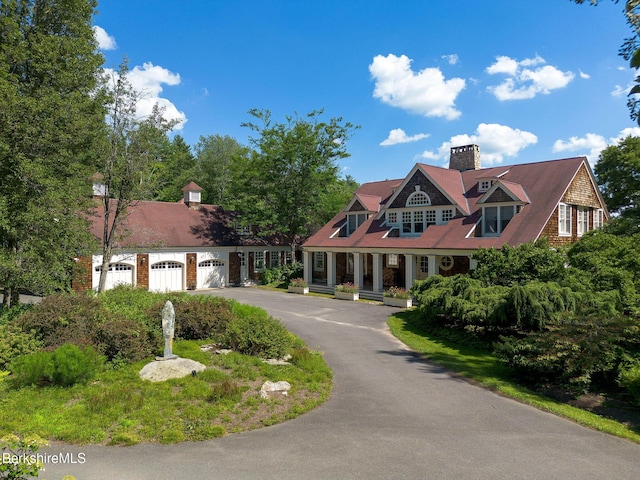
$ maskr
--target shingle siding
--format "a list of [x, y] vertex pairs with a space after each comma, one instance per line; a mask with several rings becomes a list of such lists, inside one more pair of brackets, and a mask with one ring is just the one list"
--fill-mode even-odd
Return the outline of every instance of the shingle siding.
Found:
[[415, 186], [420, 185], [420, 190], [426, 193], [430, 197], [431, 205], [451, 205], [451, 203], [440, 191], [423, 173], [416, 171], [404, 188], [398, 195], [393, 202], [390, 208], [401, 208], [405, 207], [407, 199], [410, 195], [416, 191]]

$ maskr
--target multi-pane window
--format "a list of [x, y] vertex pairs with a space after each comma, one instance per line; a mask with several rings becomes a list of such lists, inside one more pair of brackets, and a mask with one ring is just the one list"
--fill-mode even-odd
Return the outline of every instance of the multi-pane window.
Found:
[[286, 250], [284, 254], [285, 256], [285, 264], [292, 264], [292, 253], [290, 250]]
[[412, 225], [411, 221], [412, 215], [410, 211], [403, 211], [402, 214], [402, 229], [403, 233], [411, 233], [412, 231]]
[[442, 220], [442, 222], [447, 222], [453, 218], [453, 210], [451, 209], [444, 209], [446, 210], [442, 210], [441, 216]]
[[424, 212], [422, 211], [414, 211], [413, 214], [413, 229], [414, 233], [420, 233], [424, 231]]
[[481, 192], [486, 192], [491, 186], [491, 180], [482, 180], [479, 182], [478, 189]]
[[347, 236], [353, 233], [361, 224], [365, 222], [367, 218], [367, 214], [348, 214], [347, 217]]
[[420, 272], [424, 274], [428, 274], [428, 264], [429, 264], [428, 260], [428, 256], [420, 256]]
[[588, 231], [588, 216], [589, 210], [585, 207], [578, 207], [577, 216], [577, 235], [581, 236]]
[[488, 236], [492, 236], [501, 234], [515, 214], [515, 206], [511, 205], [501, 206], [483, 207], [483, 216], [482, 220], [483, 230], [483, 235]]
[[392, 267], [397, 267], [399, 262], [398, 258], [398, 254], [387, 254], [387, 266]]
[[603, 226], [604, 220], [604, 216], [603, 209], [598, 209], [593, 211], [593, 228], [599, 228]]
[[258, 251], [254, 253], [254, 272], [258, 272], [264, 270], [265, 266], [265, 253], [262, 251]]
[[322, 252], [314, 252], [314, 270], [317, 271], [324, 271], [324, 253]]
[[571, 206], [566, 204], [561, 203], [558, 207], [559, 216], [558, 220], [559, 228], [559, 235], [571, 235]]
[[425, 213], [425, 223], [427, 226], [431, 225], [435, 225], [437, 221], [437, 217], [436, 210], [426, 210]]
[[388, 212], [387, 215], [387, 222], [390, 224], [396, 224], [397, 222], [397, 212]]
[[429, 196], [424, 192], [420, 191], [416, 191], [408, 197], [406, 202], [406, 206], [415, 206], [432, 205]]
[[271, 252], [270, 255], [270, 268], [275, 268], [279, 266], [280, 264], [280, 253], [278, 252]]
[[246, 236], [251, 234], [251, 226], [249, 225], [244, 225], [236, 224], [235, 229], [237, 234], [239, 235]]

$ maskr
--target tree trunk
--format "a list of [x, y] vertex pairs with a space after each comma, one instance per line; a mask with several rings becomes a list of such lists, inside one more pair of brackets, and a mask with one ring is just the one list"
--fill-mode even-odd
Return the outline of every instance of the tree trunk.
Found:
[[112, 257], [112, 250], [110, 246], [103, 249], [103, 255], [101, 268], [97, 293], [101, 293], [105, 291], [106, 281], [108, 272]]

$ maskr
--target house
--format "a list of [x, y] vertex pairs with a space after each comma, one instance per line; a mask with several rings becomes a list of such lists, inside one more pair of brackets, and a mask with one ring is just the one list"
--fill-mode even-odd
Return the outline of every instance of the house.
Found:
[[[119, 284], [133, 285], [146, 288], [152, 291], [173, 291], [221, 287], [257, 281], [263, 269], [291, 262], [291, 247], [283, 244], [276, 236], [267, 240], [256, 236], [250, 227], [239, 226], [237, 215], [218, 206], [200, 204], [202, 188], [192, 182], [183, 188], [184, 198], [178, 202], [137, 201], [128, 210], [121, 237], [116, 245], [107, 276], [107, 290]], [[102, 253], [97, 253], [91, 257], [77, 259], [79, 270], [74, 276], [72, 286], [75, 291], [97, 289], [102, 265]], [[96, 207], [94, 215], [90, 217], [92, 235], [101, 240], [104, 224], [104, 209], [101, 201]], [[104, 196], [106, 191], [99, 177], [94, 177], [94, 197]]]
[[480, 168], [480, 148], [476, 144], [452, 148], [449, 168], [417, 163], [403, 179], [367, 183], [360, 186], [347, 206], [329, 222], [303, 244], [304, 276], [313, 291], [332, 291], [336, 283], [353, 282], [359, 286], [361, 298], [381, 299], [383, 289], [393, 286], [410, 288], [414, 281], [438, 274], [447, 275], [467, 272], [474, 267], [473, 253], [479, 248], [515, 246], [544, 237], [553, 247], [573, 242], [590, 229], [600, 227], [610, 217], [586, 157], [580, 157], [515, 165]]

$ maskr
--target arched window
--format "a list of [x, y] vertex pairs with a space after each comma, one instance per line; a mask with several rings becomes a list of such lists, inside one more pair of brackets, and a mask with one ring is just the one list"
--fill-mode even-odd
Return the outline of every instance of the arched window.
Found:
[[420, 191], [416, 191], [408, 197], [406, 202], [406, 206], [419, 206], [432, 205], [429, 196], [424, 192]]

